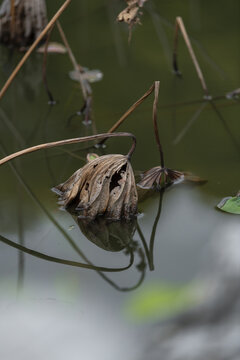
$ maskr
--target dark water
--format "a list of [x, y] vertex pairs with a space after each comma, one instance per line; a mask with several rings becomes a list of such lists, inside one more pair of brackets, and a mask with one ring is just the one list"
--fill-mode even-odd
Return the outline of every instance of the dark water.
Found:
[[[84, 164], [87, 151], [80, 151], [82, 145], [67, 146], [29, 154], [1, 167], [0, 184], [0, 306], [1, 315], [0, 340], [0, 359], [50, 358], [55, 359], [139, 359], [145, 348], [146, 335], [157, 321], [195, 304], [195, 292], [199, 279], [210, 277], [215, 259], [211, 246], [212, 240], [227, 241], [232, 235], [238, 239], [235, 251], [239, 251], [240, 231], [238, 217], [216, 211], [216, 204], [225, 196], [234, 195], [239, 189], [240, 128], [239, 121], [239, 99], [226, 99], [225, 94], [240, 87], [239, 1], [172, 1], [162, 2], [149, 0], [142, 18], [142, 24], [133, 30], [131, 45], [127, 43], [128, 31], [124, 25], [115, 23], [116, 14], [121, 10], [121, 2], [113, 1], [73, 2], [62, 17], [61, 22], [78, 61], [91, 69], [100, 69], [104, 75], [103, 80], [93, 85], [93, 120], [98, 133], [107, 131], [126, 109], [148, 89], [154, 80], [161, 80], [158, 121], [167, 167], [191, 172], [208, 181], [205, 185], [180, 184], [168, 189], [163, 195], [157, 193], [139, 204], [140, 216], [130, 229], [120, 224], [108, 228], [103, 224], [93, 231], [98, 235], [108, 234], [120, 238], [119, 243], [109, 241], [101, 242], [101, 238], [81, 232], [75, 218], [68, 213], [58, 209], [56, 196], [49, 189], [63, 181]], [[68, 74], [72, 67], [67, 55], [49, 55], [47, 66], [48, 84], [58, 104], [51, 107], [42, 83], [42, 54], [33, 54], [15, 80], [2, 100], [0, 110], [0, 157], [26, 147], [46, 142], [93, 134], [94, 125], [84, 126], [80, 116], [71, 116], [81, 109], [82, 99], [78, 85], [69, 79]], [[148, 169], [159, 164], [159, 156], [154, 139], [151, 114], [153, 97], [151, 96], [126, 121], [119, 130], [133, 132], [137, 137], [137, 148], [132, 160], [135, 171]], [[171, 71], [171, 57], [173, 44], [174, 20], [177, 15], [182, 16], [203, 71], [210, 94], [214, 97], [223, 96], [212, 104], [203, 102], [203, 92], [182, 37], [179, 42], [179, 65], [184, 77], [176, 78]], [[22, 55], [1, 47], [0, 60], [1, 65], [0, 82], [4, 83]], [[127, 153], [130, 145], [129, 139], [109, 140], [106, 150], [93, 150], [100, 153]], [[48, 12], [53, 15], [61, 1], [48, 4]], [[60, 39], [56, 29], [51, 37], [56, 41]], [[205, 298], [205, 293], [199, 290], [201, 299]]]

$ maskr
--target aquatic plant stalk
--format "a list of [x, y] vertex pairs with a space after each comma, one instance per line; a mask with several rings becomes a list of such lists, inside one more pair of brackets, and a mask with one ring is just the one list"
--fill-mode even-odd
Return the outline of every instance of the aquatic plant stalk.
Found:
[[164, 156], [162, 146], [160, 140], [158, 128], [157, 123], [157, 106], [159, 94], [160, 81], [155, 81], [154, 85], [154, 89], [155, 93], [153, 107], [153, 122], [155, 137], [156, 141], [159, 151], [160, 155], [160, 159], [161, 167], [164, 168]]
[[[108, 131], [108, 133], [113, 133], [124, 121], [141, 103], [153, 92], [155, 85], [153, 84], [144, 94], [144, 95], [135, 102], [122, 116]], [[99, 144], [103, 144], [106, 140], [107, 139], [103, 139]]]
[[45, 43], [43, 57], [42, 74], [43, 81], [45, 88], [46, 91], [49, 98], [49, 104], [55, 104], [55, 101], [51, 92], [48, 85], [46, 70], [47, 66], [47, 58], [49, 41], [51, 36], [52, 30], [53, 32], [54, 24], [50, 29], [47, 35], [46, 41]]
[[92, 270], [106, 272], [121, 272], [128, 269], [132, 266], [134, 258], [132, 253], [130, 253], [130, 261], [128, 265], [124, 267], [120, 268], [109, 268], [100, 266], [92, 265], [91, 263], [87, 264], [71, 260], [50, 256], [46, 254], [39, 252], [16, 243], [0, 235], [0, 241], [20, 251], [35, 257], [48, 261], [61, 264], [68, 265], [74, 267], [78, 267], [87, 269]]
[[2, 165], [7, 162], [17, 157], [36, 151], [48, 148], [52, 148], [58, 146], [66, 145], [68, 144], [72, 144], [89, 141], [112, 137], [131, 137], [133, 141], [133, 142], [132, 146], [127, 155], [130, 159], [135, 149], [136, 143], [136, 139], [134, 135], [130, 133], [124, 132], [120, 132], [118, 133], [106, 133], [95, 135], [75, 138], [51, 142], [38, 145], [24, 149], [7, 156], [0, 160], [0, 165]]
[[70, 3], [73, 0], [66, 0], [62, 6], [59, 9], [43, 30], [38, 37], [30, 47], [11, 74], [6, 82], [2, 88], [0, 92], [0, 99], [2, 98], [10, 85], [14, 79], [21, 68], [34, 50], [50, 29]]
[[229, 127], [228, 124], [224, 118], [222, 114], [219, 110], [219, 109], [216, 105], [214, 101], [209, 101], [209, 102], [212, 108], [216, 114], [219, 120], [221, 121], [224, 128], [226, 132], [229, 136], [231, 139], [234, 146], [237, 150], [237, 154], [239, 158], [240, 152], [240, 148], [239, 137], [237, 140], [236, 138]]
[[174, 145], [178, 144], [182, 139], [190, 128], [195, 122], [199, 117], [202, 112], [207, 105], [209, 103], [205, 101], [203, 102], [202, 102], [200, 106], [190, 119], [186, 125], [179, 133], [176, 137], [174, 141], [173, 140]]
[[91, 89], [89, 83], [88, 85], [89, 89], [86, 89], [86, 87], [84, 84], [84, 80], [79, 70], [81, 70], [81, 65], [80, 67], [76, 60], [76, 59], [72, 51], [68, 41], [61, 25], [59, 21], [56, 21], [57, 27], [63, 42], [66, 48], [70, 59], [73, 65], [75, 72], [76, 70], [79, 74], [79, 81], [83, 95], [85, 101], [87, 101], [88, 96], [91, 94]]
[[163, 197], [165, 189], [166, 188], [161, 188], [160, 190], [159, 203], [157, 213], [154, 222], [151, 234], [149, 246], [149, 256], [151, 260], [150, 266], [150, 270], [153, 271], [154, 269], [154, 245], [157, 228], [161, 214], [162, 208]]
[[159, 135], [157, 123], [157, 107], [159, 92], [160, 82], [155, 80], [154, 85], [155, 95], [153, 105], [153, 124], [155, 136], [156, 141], [160, 155], [160, 165], [152, 168], [144, 173], [143, 173], [141, 181], [137, 185], [142, 188], [148, 189], [152, 188], [154, 184], [161, 188], [163, 184], [165, 188], [168, 185], [178, 181], [183, 180], [184, 176], [184, 173], [174, 170], [165, 167], [163, 151], [160, 140]]
[[186, 45], [195, 68], [205, 94], [208, 98], [209, 94], [208, 89], [202, 72], [199, 64], [191, 44], [191, 42], [184, 25], [184, 23], [181, 17], [176, 17], [175, 37], [174, 40], [173, 61], [173, 67], [174, 71], [178, 74], [180, 74], [178, 67], [177, 60], [177, 56], [178, 38], [179, 28], [182, 34]]

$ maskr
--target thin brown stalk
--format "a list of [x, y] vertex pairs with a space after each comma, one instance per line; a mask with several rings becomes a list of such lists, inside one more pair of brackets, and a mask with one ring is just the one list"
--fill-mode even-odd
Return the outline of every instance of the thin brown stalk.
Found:
[[122, 132], [118, 133], [106, 133], [95, 135], [75, 138], [63, 140], [47, 143], [42, 144], [27, 148], [19, 151], [7, 156], [0, 160], [0, 165], [2, 165], [7, 162], [20, 156], [36, 151], [48, 148], [51, 148], [64, 145], [72, 144], [89, 141], [103, 139], [101, 138], [118, 137], [131, 137], [133, 141], [133, 144], [130, 150], [127, 155], [130, 158], [135, 149], [136, 143], [136, 139], [134, 135], [130, 133], [125, 132]]
[[173, 69], [176, 75], [181, 75], [181, 72], [179, 71], [177, 59], [178, 40], [179, 34], [179, 26], [176, 17], [175, 28], [174, 40], [173, 51], [173, 64], [172, 62]]
[[157, 108], [159, 93], [160, 81], [155, 81], [155, 93], [153, 107], [153, 124], [155, 137], [157, 145], [159, 150], [160, 156], [161, 167], [164, 168], [164, 157], [162, 148], [160, 140], [158, 128], [157, 123]]
[[49, 104], [55, 104], [55, 102], [51, 92], [48, 85], [46, 70], [47, 68], [47, 62], [48, 48], [49, 42], [54, 25], [50, 28], [50, 29], [47, 35], [46, 42], [45, 42], [43, 58], [42, 73], [43, 81], [47, 94], [49, 98]]
[[133, 253], [131, 251], [130, 255], [130, 259], [129, 264], [124, 267], [120, 268], [109, 268], [100, 266], [92, 265], [90, 262], [87, 264], [71, 260], [50, 256], [46, 254], [39, 252], [16, 243], [0, 235], [0, 241], [12, 247], [17, 249], [22, 252], [41, 259], [52, 262], [67, 265], [74, 267], [78, 267], [97, 271], [108, 272], [120, 272], [125, 270], [131, 267], [133, 263], [134, 259]]
[[83, 95], [85, 101], [87, 101], [87, 99], [89, 95], [89, 90], [91, 90], [90, 86], [89, 84], [89, 89], [86, 89], [86, 88], [83, 77], [82, 78], [81, 70], [83, 70], [79, 64], [78, 64], [74, 55], [72, 51], [68, 41], [61, 25], [59, 21], [57, 21], [57, 26], [61, 37], [64, 44], [66, 48], [70, 59], [73, 65], [75, 72], [76, 70], [79, 74], [79, 81], [80, 85]]
[[173, 61], [173, 65], [174, 71], [178, 74], [180, 74], [178, 67], [177, 60], [178, 34], [180, 29], [186, 45], [195, 68], [202, 87], [205, 94], [208, 98], [209, 94], [208, 89], [202, 72], [199, 64], [192, 47], [190, 39], [185, 28], [184, 23], [181, 17], [176, 17], [175, 37], [174, 40]]
[[[153, 84], [142, 97], [135, 102], [122, 116], [108, 131], [108, 133], [111, 133], [115, 131], [124, 121], [144, 100], [153, 92], [154, 88], [154, 84]], [[107, 139], [103, 139], [99, 144], [103, 144], [106, 140]]]
[[65, 46], [67, 50], [72, 63], [75, 70], [79, 70], [79, 67], [81, 70], [81, 68], [80, 64], [79, 66], [74, 55], [71, 49], [70, 45], [68, 41], [61, 25], [59, 21], [56, 22], [59, 32], [59, 33]]
[[158, 209], [155, 220], [153, 226], [150, 239], [149, 246], [149, 256], [151, 260], [150, 265], [150, 271], [153, 271], [154, 269], [154, 245], [156, 233], [158, 223], [161, 215], [163, 198], [163, 197], [165, 189], [164, 187], [160, 189], [160, 193]]
[[174, 141], [173, 140], [174, 145], [178, 144], [182, 139], [190, 128], [195, 122], [199, 117], [202, 112], [208, 103], [208, 102], [204, 101], [200, 106], [190, 119], [186, 125], [179, 133], [176, 137]]
[[44, 37], [53, 25], [63, 12], [69, 4], [70, 4], [71, 0], [66, 0], [62, 6], [59, 9], [43, 30], [38, 37], [30, 47], [18, 64], [2, 88], [0, 92], [0, 99], [3, 97], [6, 91], [14, 79], [21, 68], [29, 57], [33, 51]]

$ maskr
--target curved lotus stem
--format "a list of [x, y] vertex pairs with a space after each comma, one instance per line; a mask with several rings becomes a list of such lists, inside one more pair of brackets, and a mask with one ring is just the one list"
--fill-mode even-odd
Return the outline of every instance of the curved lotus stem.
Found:
[[30, 255], [48, 261], [61, 264], [68, 265], [74, 267], [78, 267], [87, 269], [92, 270], [104, 272], [120, 272], [129, 269], [133, 264], [134, 260], [134, 256], [133, 252], [130, 252], [130, 258], [129, 263], [127, 266], [120, 268], [109, 268], [100, 266], [96, 266], [91, 264], [87, 264], [75, 261], [59, 258], [51, 256], [45, 254], [28, 248], [14, 242], [0, 235], [0, 241], [10, 246]]
[[112, 137], [131, 137], [133, 141], [132, 147], [130, 149], [127, 155], [128, 159], [130, 159], [135, 149], [136, 145], [136, 138], [133, 134], [125, 132], [121, 132], [119, 133], [106, 133], [95, 135], [83, 137], [74, 138], [70, 139], [46, 143], [38, 145], [22, 150], [19, 151], [7, 156], [0, 160], [0, 165], [2, 165], [7, 162], [17, 157], [36, 151], [48, 148], [70, 144], [78, 143], [83, 142], [90, 141]]
[[157, 123], [157, 106], [159, 93], [160, 81], [155, 81], [154, 86], [155, 93], [153, 107], [153, 121], [155, 137], [156, 141], [159, 151], [160, 155], [160, 159], [161, 167], [164, 168], [164, 158], [162, 146], [160, 141], [158, 128]]

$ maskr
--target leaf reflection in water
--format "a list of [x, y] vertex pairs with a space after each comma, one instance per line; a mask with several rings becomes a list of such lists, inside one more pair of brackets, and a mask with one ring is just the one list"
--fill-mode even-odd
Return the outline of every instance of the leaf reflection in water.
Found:
[[[112, 280], [107, 277], [104, 273], [99, 273], [99, 275], [117, 290], [125, 292], [133, 290], [139, 287], [144, 280], [146, 267], [145, 254], [137, 241], [133, 240], [136, 228], [136, 219], [116, 221], [108, 219], [104, 216], [93, 219], [95, 220], [78, 217], [77, 212], [73, 209], [69, 210], [84, 236], [93, 243], [105, 251], [116, 252], [124, 251], [124, 255], [131, 255], [135, 264], [135, 254], [139, 259], [138, 263], [134, 267], [141, 273], [139, 279], [135, 285], [128, 287], [122, 287], [118, 285]], [[133, 265], [133, 261], [130, 267]]]
[[128, 221], [113, 221], [100, 217], [93, 221], [89, 221], [85, 219], [77, 218], [78, 225], [82, 233], [92, 242], [99, 247], [107, 251], [117, 252], [122, 250], [125, 248], [133, 247], [132, 240], [134, 234], [136, 229], [136, 220]]

